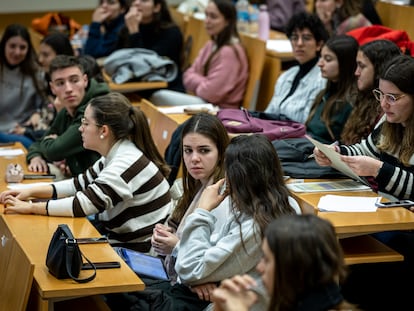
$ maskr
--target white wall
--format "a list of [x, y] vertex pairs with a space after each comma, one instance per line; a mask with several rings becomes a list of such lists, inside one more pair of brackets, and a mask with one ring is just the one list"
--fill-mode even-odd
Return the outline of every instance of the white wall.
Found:
[[51, 11], [70, 10], [78, 10], [91, 9], [96, 7], [98, 3], [98, 0], [0, 0], [0, 13], [10, 13], [33, 12]]

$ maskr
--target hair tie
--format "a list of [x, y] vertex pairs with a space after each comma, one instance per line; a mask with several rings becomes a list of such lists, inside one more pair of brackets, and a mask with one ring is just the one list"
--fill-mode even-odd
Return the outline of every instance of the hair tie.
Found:
[[129, 111], [129, 115], [133, 115], [134, 114], [134, 110], [133, 106], [130, 106]]

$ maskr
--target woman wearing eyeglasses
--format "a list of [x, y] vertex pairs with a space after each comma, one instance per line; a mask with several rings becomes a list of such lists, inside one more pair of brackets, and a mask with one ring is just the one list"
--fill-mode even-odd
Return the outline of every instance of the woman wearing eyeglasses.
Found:
[[[377, 184], [379, 191], [389, 194], [399, 199], [414, 199], [414, 189], [413, 185], [414, 173], [414, 146], [413, 142], [414, 132], [414, 83], [414, 59], [405, 55], [398, 55], [386, 64], [385, 69], [380, 76], [378, 89], [374, 90], [374, 95], [381, 105], [384, 115], [368, 138], [360, 143], [347, 146], [345, 145], [333, 147], [338, 152], [342, 154], [341, 158], [358, 176], [372, 176]], [[316, 147], [314, 153], [317, 163], [322, 166], [329, 166], [332, 162], [321, 152]]]
[[[146, 253], [151, 250], [151, 238], [155, 224], [164, 222], [169, 214], [171, 198], [169, 192], [169, 185], [165, 178], [170, 170], [158, 152], [152, 139], [146, 117], [142, 111], [132, 106], [127, 98], [118, 93], [109, 93], [90, 100], [85, 110], [79, 130], [81, 134], [84, 148], [98, 152], [102, 156], [89, 169], [73, 178], [27, 189], [5, 191], [0, 194], [0, 203], [5, 204], [4, 213], [36, 214], [50, 216], [83, 217], [94, 214], [96, 224], [101, 233], [107, 235], [112, 246], [122, 246]], [[41, 202], [31, 202], [31, 198], [42, 198]]]

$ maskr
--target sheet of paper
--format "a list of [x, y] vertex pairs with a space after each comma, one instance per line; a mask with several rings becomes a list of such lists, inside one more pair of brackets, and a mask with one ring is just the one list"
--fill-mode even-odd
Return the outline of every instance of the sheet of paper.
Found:
[[287, 186], [289, 189], [295, 192], [317, 192], [340, 191], [359, 191], [370, 190], [371, 188], [359, 182], [352, 180], [343, 180], [339, 181], [332, 181], [314, 182], [288, 183]]
[[270, 50], [272, 50], [283, 53], [287, 53], [292, 52], [292, 46], [290, 40], [286, 39], [278, 39], [274, 40], [267, 40], [266, 44], [266, 48]]
[[28, 184], [22, 183], [8, 183], [7, 188], [11, 189], [12, 190], [21, 190], [30, 188], [38, 186], [42, 186], [51, 184], [51, 182], [39, 182], [35, 183], [26, 183]]
[[321, 197], [318, 204], [318, 208], [320, 211], [335, 212], [375, 212], [378, 208], [374, 205], [381, 200], [381, 197], [372, 197], [350, 196], [326, 195]]
[[340, 159], [340, 154], [336, 152], [336, 151], [324, 144], [318, 141], [307, 135], [306, 134], [306, 138], [307, 138], [322, 152], [329, 158], [332, 163], [332, 165], [331, 166], [344, 174], [356, 180], [357, 180], [366, 185], [368, 185], [368, 183], [362, 178], [352, 171], [352, 169], [345, 163]]
[[24, 154], [24, 151], [21, 149], [2, 148], [1, 148], [0, 149], [0, 156], [6, 157], [11, 156], [15, 156]]
[[185, 108], [186, 109], [197, 110], [204, 110], [211, 111], [215, 110], [215, 107], [211, 104], [199, 104], [195, 105], [183, 105], [179, 106], [163, 107], [159, 107], [158, 110], [163, 113], [166, 114], [177, 114], [184, 113]]

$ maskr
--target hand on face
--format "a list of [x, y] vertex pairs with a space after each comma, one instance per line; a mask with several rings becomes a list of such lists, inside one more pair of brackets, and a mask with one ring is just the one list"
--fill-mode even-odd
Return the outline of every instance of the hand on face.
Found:
[[132, 5], [128, 12], [125, 16], [125, 23], [128, 29], [130, 34], [133, 33], [135, 33], [139, 31], [139, 26], [142, 20], [142, 13], [137, 7], [133, 6]]
[[109, 11], [105, 8], [101, 6], [100, 6], [96, 8], [92, 16], [92, 20], [93, 22], [102, 23], [110, 16], [110, 11]]

